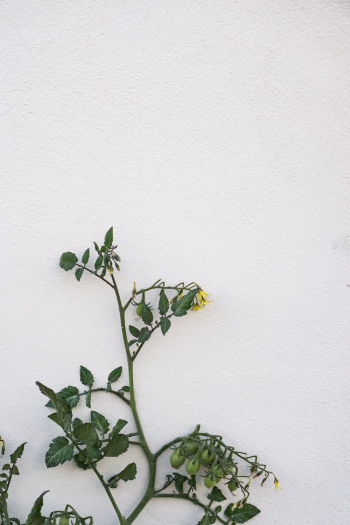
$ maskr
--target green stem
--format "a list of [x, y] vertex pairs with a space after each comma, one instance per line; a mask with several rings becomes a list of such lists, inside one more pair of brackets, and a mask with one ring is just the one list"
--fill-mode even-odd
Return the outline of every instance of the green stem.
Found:
[[[107, 389], [105, 388], [94, 388], [96, 389], [92, 389], [91, 392], [97, 392], [101, 391], [113, 394], [120, 398], [122, 400], [127, 404], [130, 405], [130, 401], [124, 397], [124, 395], [117, 391], [112, 390], [112, 389], [107, 391]], [[88, 392], [89, 391], [84, 391], [84, 392], [77, 394], [80, 396], [86, 395]]]
[[133, 361], [129, 350], [128, 343], [125, 320], [125, 311], [122, 304], [118, 287], [113, 274], [111, 275], [118, 304], [120, 319], [122, 334], [126, 353], [128, 368], [130, 395], [130, 405], [133, 415], [135, 423], [140, 440], [140, 445], [143, 449], [149, 465], [149, 482], [143, 497], [132, 513], [130, 515], [125, 521], [125, 525], [128, 525], [132, 523], [151, 499], [154, 492], [155, 479], [156, 475], [156, 460], [149, 447], [144, 434], [137, 408], [136, 401], [134, 383], [134, 378]]
[[[134, 361], [140, 352], [146, 341], [145, 341], [141, 343], [136, 352], [132, 355], [132, 360]], [[159, 321], [150, 331], [150, 334], [152, 334], [155, 330], [161, 326]], [[175, 314], [173, 313], [169, 315], [165, 315], [165, 316], [168, 320], [170, 318]]]
[[94, 275], [103, 281], [111, 287], [113, 288], [113, 285], [101, 276], [95, 273], [91, 270], [89, 269], [85, 266], [81, 265], [77, 263], [76, 262], [76, 266], [80, 267], [78, 268], [83, 268], [87, 271], [93, 275]]
[[8, 513], [7, 502], [5, 498], [1, 495], [1, 497], [3, 508], [5, 520], [5, 525], [10, 525], [10, 518]]
[[218, 521], [221, 523], [227, 524], [228, 522], [217, 516], [215, 512], [207, 506], [203, 504], [197, 500], [194, 503], [194, 500], [188, 496], [184, 494], [156, 494], [152, 496], [155, 498], [169, 498], [180, 499], [188, 501], [199, 506], [207, 511], [212, 515], [215, 515]]
[[73, 442], [78, 451], [83, 454], [86, 459], [88, 459], [88, 465], [89, 464], [101, 483], [109, 498], [115, 511], [117, 513], [120, 524], [121, 525], [125, 525], [125, 519], [121, 513], [121, 512], [115, 500], [114, 499], [109, 487], [100, 473], [94, 464], [89, 460], [84, 453], [84, 452], [75, 441], [73, 441], [71, 436], [69, 436], [70, 438]]
[[127, 302], [123, 308], [124, 312], [126, 310], [136, 295], [139, 295], [146, 292], [151, 290], [158, 289], [164, 290], [167, 289], [179, 291], [184, 290], [191, 290], [195, 284], [196, 283], [191, 283], [185, 286], [183, 283], [179, 283], [178, 285], [174, 286], [166, 286], [163, 284], [156, 284], [160, 281], [158, 280], [155, 284], [147, 288], [136, 291], [133, 295]]
[[165, 451], [170, 447], [175, 444], [180, 442], [183, 441], [184, 437], [183, 435], [182, 437], [178, 437], [174, 439], [168, 443], [163, 446], [154, 454], [155, 458], [157, 458]]

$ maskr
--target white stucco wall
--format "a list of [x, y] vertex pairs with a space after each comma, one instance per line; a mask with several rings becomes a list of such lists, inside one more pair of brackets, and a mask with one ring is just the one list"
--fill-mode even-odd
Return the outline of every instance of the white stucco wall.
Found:
[[[47, 488], [45, 511], [71, 503], [84, 515], [93, 513], [97, 525], [115, 524], [111, 507], [94, 477], [69, 465], [47, 470], [43, 459], [50, 440], [60, 432], [50, 420], [34, 382], [38, 379], [56, 389], [78, 383], [79, 364], [85, 364], [102, 383], [111, 369], [124, 362], [113, 294], [96, 279], [84, 277], [79, 284], [57, 266], [61, 252], [74, 249], [80, 254], [114, 224], [123, 269], [118, 277], [124, 298], [135, 280], [141, 288], [161, 277], [171, 283], [195, 280], [212, 293], [213, 302], [207, 310], [177, 321], [165, 339], [157, 333], [139, 358], [136, 375], [141, 417], [153, 448], [200, 423], [210, 432], [220, 432], [239, 449], [255, 453], [279, 475], [283, 489], [275, 494], [272, 484], [254, 488], [252, 500], [263, 512], [252, 522], [262, 525], [342, 525], [350, 524], [349, 489], [349, 274], [350, 3], [344, 0], [140, 1], [2, 0], [0, 7], [1, 43], [1, 165], [2, 169], [1, 272], [1, 332], [0, 433], [7, 439], [9, 451], [24, 440], [29, 442], [20, 466], [22, 475], [13, 481], [12, 510], [24, 519], [36, 497]], [[141, 515], [136, 524], [195, 525], [203, 513], [188, 504], [156, 501]], [[142, 492], [143, 476], [120, 488], [122, 510], [128, 514], [134, 501], [130, 491]], [[107, 413], [113, 421], [128, 414], [117, 401], [105, 407], [101, 396], [93, 407]], [[115, 473], [117, 460], [105, 472]]]

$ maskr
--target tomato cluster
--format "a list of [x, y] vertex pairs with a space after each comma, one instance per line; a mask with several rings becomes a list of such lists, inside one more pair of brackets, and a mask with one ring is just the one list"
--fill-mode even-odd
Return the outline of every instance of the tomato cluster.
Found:
[[227, 485], [231, 492], [236, 491], [239, 487], [239, 483], [236, 475], [237, 469], [235, 464], [232, 459], [232, 454], [225, 458], [225, 453], [219, 448], [212, 446], [205, 441], [191, 438], [187, 438], [171, 453], [170, 460], [172, 467], [177, 469], [183, 465], [187, 459], [186, 470], [189, 475], [195, 475], [199, 472], [201, 467], [205, 467], [206, 471], [204, 478], [204, 484], [206, 488], [211, 489], [222, 480], [229, 478]]

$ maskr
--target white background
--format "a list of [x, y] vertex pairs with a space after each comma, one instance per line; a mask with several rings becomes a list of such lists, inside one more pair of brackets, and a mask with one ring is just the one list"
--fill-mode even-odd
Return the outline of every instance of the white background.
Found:
[[[139, 288], [162, 278], [169, 283], [195, 280], [211, 293], [211, 307], [175, 321], [168, 335], [155, 334], [137, 361], [136, 379], [140, 413], [153, 450], [178, 434], [190, 432], [199, 421], [208, 432], [220, 433], [239, 449], [258, 454], [279, 477], [283, 490], [274, 493], [272, 481], [262, 488], [255, 482], [251, 501], [263, 511], [253, 522], [262, 525], [344, 525], [350, 523], [349, 490], [349, 304], [350, 300], [349, 173], [350, 106], [349, 101], [350, 45], [350, 2], [337, 0], [94, 1], [2, 0], [0, 5], [1, 43], [1, 146], [2, 186], [1, 255], [1, 338], [0, 431], [11, 451], [21, 442], [28, 441], [10, 500], [12, 512], [24, 520], [35, 498], [46, 489], [45, 512], [70, 502], [84, 515], [94, 514], [96, 525], [116, 523], [112, 509], [93, 474], [81, 471], [70, 464], [47, 470], [43, 459], [51, 439], [59, 434], [34, 383], [38, 379], [57, 390], [69, 384], [77, 385], [80, 363], [91, 369], [101, 386], [110, 370], [124, 362], [115, 301], [110, 289], [94, 277], [84, 276], [80, 284], [57, 266], [61, 252], [73, 249], [79, 256], [94, 241], [101, 242], [106, 230], [113, 224], [123, 266], [118, 278], [125, 300], [135, 279]], [[196, 525], [203, 513], [185, 502], [152, 501], [136, 524]], [[143, 489], [142, 459], [138, 455], [139, 479], [118, 488], [123, 512], [129, 513]], [[95, 398], [93, 408], [105, 412], [113, 423], [128, 414], [118, 400], [106, 404], [102, 396]], [[131, 459], [124, 456], [103, 468], [110, 475]], [[165, 460], [159, 480], [169, 470]]]

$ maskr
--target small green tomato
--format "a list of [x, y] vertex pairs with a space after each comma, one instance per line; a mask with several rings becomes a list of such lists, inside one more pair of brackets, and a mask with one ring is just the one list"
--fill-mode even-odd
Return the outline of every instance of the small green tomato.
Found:
[[197, 474], [200, 468], [200, 462], [196, 459], [192, 459], [187, 463], [186, 468], [186, 470], [189, 475], [193, 475]]
[[214, 460], [215, 458], [215, 454], [213, 453], [208, 449], [204, 449], [201, 453], [200, 457], [202, 464], [207, 465], [211, 464]]
[[227, 485], [230, 491], [233, 492], [238, 489], [238, 485], [235, 479], [231, 479], [231, 481], [227, 484], [229, 485]]
[[195, 442], [191, 440], [189, 440], [184, 444], [183, 448], [185, 452], [187, 455], [191, 455], [196, 453], [198, 449], [198, 444]]
[[216, 478], [217, 482], [219, 482], [223, 477], [223, 470], [219, 465], [215, 465], [211, 470], [210, 473], [214, 475]]
[[136, 314], [139, 316], [141, 316], [142, 307], [142, 303], [139, 303], [136, 308]]
[[208, 474], [204, 479], [204, 484], [206, 488], [210, 489], [214, 487], [217, 483], [217, 479], [216, 476], [212, 475], [213, 474]]
[[59, 519], [59, 525], [69, 525], [69, 518], [65, 516], [61, 516]]
[[170, 459], [170, 461], [173, 468], [178, 468], [184, 464], [185, 460], [185, 455], [182, 449], [177, 449], [171, 454]]

